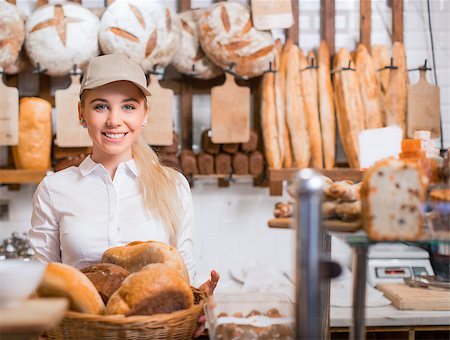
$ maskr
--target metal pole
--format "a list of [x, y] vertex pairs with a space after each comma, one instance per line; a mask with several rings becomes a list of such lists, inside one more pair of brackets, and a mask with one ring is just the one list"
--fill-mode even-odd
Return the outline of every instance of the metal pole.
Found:
[[367, 266], [367, 260], [368, 246], [363, 244], [359, 244], [354, 246], [353, 247], [353, 297], [352, 320], [352, 325], [350, 335], [350, 340], [365, 340], [365, 301]]
[[295, 185], [297, 197], [297, 201], [296, 220], [298, 225], [297, 232], [296, 261], [296, 339], [303, 340], [320, 339], [323, 313], [320, 302], [320, 281], [321, 277], [320, 268], [322, 235], [321, 216], [321, 206], [323, 187], [323, 182], [321, 177], [318, 173], [311, 169], [304, 169], [297, 173], [295, 180]]

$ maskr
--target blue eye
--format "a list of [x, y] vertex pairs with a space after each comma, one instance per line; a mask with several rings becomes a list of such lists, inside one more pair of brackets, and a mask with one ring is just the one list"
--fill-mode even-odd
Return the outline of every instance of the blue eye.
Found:
[[130, 111], [135, 109], [135, 107], [133, 105], [127, 104], [123, 106], [123, 109], [127, 111]]
[[102, 111], [107, 109], [107, 105], [105, 104], [98, 104], [96, 105], [95, 106], [95, 110]]

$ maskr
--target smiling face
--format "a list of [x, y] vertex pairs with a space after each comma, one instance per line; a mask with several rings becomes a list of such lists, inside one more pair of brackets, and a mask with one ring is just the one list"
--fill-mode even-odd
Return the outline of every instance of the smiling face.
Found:
[[79, 107], [80, 120], [85, 122], [89, 134], [93, 142], [93, 149], [92, 158], [98, 162], [110, 161], [121, 162], [126, 161], [132, 158], [132, 148], [147, 120], [147, 106], [145, 98], [141, 91], [133, 83], [126, 81], [117, 81], [91, 90], [87, 90]]

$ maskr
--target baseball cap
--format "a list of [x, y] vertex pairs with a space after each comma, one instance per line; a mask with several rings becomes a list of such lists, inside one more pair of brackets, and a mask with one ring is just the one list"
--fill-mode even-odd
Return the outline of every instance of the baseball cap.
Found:
[[147, 88], [147, 81], [146, 76], [142, 68], [136, 63], [123, 54], [107, 54], [91, 58], [84, 74], [81, 85], [80, 96], [84, 90], [96, 88], [116, 81], [128, 81], [133, 83], [142, 91], [145, 96], [150, 96], [151, 94]]

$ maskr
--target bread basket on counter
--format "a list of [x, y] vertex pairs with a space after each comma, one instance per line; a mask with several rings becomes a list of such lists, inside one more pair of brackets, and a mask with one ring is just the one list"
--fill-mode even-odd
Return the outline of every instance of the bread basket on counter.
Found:
[[197, 321], [203, 310], [204, 305], [207, 301], [207, 297], [205, 293], [195, 288], [191, 287], [194, 294], [194, 305], [188, 309], [178, 311], [168, 314], [159, 314], [148, 316], [130, 316], [126, 317], [122, 315], [99, 315], [74, 312], [67, 312], [63, 320], [58, 327], [46, 333], [47, 339], [123, 339], [174, 339], [172, 340], [191, 339], [197, 327]]

